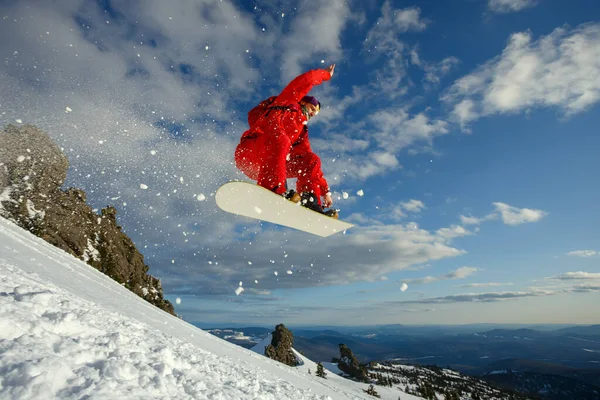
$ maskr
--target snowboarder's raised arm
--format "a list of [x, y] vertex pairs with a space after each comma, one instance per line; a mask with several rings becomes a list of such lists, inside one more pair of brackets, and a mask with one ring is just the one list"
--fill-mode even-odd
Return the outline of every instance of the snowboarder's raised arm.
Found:
[[327, 69], [319, 69], [311, 70], [298, 76], [289, 83], [277, 97], [275, 102], [278, 104], [298, 103], [302, 98], [308, 94], [313, 87], [320, 84], [324, 81], [330, 80], [334, 72], [335, 64], [331, 64]]

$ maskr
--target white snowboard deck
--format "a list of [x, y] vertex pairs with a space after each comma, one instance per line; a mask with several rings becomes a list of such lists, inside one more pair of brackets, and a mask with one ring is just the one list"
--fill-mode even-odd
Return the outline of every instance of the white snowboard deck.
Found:
[[354, 226], [349, 223], [329, 217], [287, 200], [281, 196], [255, 184], [248, 182], [235, 181], [226, 183], [217, 190], [215, 198], [217, 205], [223, 210], [227, 212], [264, 221], [292, 228], [323, 237], [327, 237], [336, 233], [341, 232]]

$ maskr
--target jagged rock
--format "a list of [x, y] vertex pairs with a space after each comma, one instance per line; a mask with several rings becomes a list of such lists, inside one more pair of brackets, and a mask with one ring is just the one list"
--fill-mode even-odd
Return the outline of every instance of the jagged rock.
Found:
[[350, 348], [349, 348], [344, 344], [339, 344], [340, 352], [340, 359], [333, 360], [338, 363], [338, 368], [345, 373], [349, 375], [353, 378], [362, 381], [368, 381], [368, 372], [365, 366], [360, 364], [356, 357], [354, 355]]
[[20, 127], [13, 125], [8, 125], [4, 131], [0, 131], [0, 161], [1, 165], [0, 172], [0, 187], [6, 187], [12, 185], [24, 186], [33, 191], [40, 194], [48, 194], [64, 183], [69, 165], [68, 160], [57, 145], [42, 131], [31, 125]]
[[278, 324], [272, 334], [272, 338], [271, 343], [265, 347], [265, 355], [270, 358], [278, 361], [290, 366], [297, 366], [299, 362], [292, 350], [293, 344], [293, 334], [282, 324]]
[[112, 205], [102, 209], [99, 216], [86, 203], [86, 194], [82, 189], [73, 188], [63, 191], [61, 187], [65, 180], [69, 164], [66, 157], [54, 142], [42, 131], [32, 126], [26, 125], [20, 128], [10, 124], [4, 131], [0, 130], [0, 215], [13, 221], [50, 243], [79, 258], [109, 276], [146, 300], [175, 316], [173, 305], [163, 298], [163, 293], [160, 281], [147, 273], [149, 268], [144, 262], [143, 257], [129, 237], [122, 232], [116, 221], [117, 211]]

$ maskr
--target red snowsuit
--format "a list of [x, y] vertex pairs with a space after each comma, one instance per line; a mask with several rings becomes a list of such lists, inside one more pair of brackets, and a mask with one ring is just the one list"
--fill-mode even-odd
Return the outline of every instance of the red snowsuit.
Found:
[[322, 172], [320, 159], [311, 149], [309, 142], [306, 116], [302, 112], [299, 101], [316, 85], [330, 79], [331, 75], [327, 70], [310, 70], [291, 81], [266, 109], [261, 115], [251, 112], [247, 115], [250, 128], [244, 132], [235, 152], [235, 165], [251, 179], [257, 180], [258, 185], [280, 194], [286, 192], [286, 178], [297, 178], [296, 189], [297, 193], [312, 192], [321, 204], [321, 197], [330, 191]]

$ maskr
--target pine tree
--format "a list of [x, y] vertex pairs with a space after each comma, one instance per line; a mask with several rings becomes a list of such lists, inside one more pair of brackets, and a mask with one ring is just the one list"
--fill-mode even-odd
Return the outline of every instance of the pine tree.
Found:
[[326, 375], [327, 375], [321, 362], [320, 361], [317, 365], [317, 368], [316, 375], [319, 377], [326, 379]]

